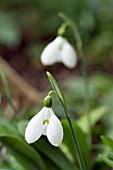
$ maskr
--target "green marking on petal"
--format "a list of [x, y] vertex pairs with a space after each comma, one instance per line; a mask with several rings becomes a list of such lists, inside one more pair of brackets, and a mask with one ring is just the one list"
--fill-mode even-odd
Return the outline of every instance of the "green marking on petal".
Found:
[[49, 124], [49, 120], [48, 119], [44, 119], [46, 120], [43, 120], [43, 126], [45, 123]]
[[59, 49], [61, 51], [63, 47], [64, 46], [60, 46]]

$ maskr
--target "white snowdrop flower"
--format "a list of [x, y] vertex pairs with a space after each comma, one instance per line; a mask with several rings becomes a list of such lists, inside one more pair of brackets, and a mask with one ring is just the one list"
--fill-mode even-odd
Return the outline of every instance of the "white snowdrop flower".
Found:
[[54, 146], [59, 146], [61, 144], [63, 137], [63, 129], [60, 121], [57, 117], [53, 111], [51, 105], [52, 107], [52, 100], [50, 96], [47, 96], [44, 101], [44, 106], [39, 113], [34, 116], [30, 121], [27, 126], [25, 133], [25, 138], [26, 140], [29, 144], [34, 142], [38, 140], [41, 136], [42, 135], [46, 135], [50, 143]]
[[46, 46], [41, 55], [41, 61], [43, 65], [47, 66], [52, 65], [58, 62], [62, 62], [66, 67], [70, 68], [74, 68], [76, 66], [77, 62], [77, 55], [75, 50], [69, 42], [64, 38], [60, 36], [58, 36], [58, 37]]

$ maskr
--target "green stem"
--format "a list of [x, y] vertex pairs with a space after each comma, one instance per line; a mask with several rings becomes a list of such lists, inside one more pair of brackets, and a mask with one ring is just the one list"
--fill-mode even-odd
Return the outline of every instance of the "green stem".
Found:
[[74, 131], [71, 119], [67, 110], [68, 109], [63, 107], [65, 112], [68, 123], [69, 124], [73, 139], [74, 143], [74, 146], [76, 151], [79, 164], [80, 168], [80, 170], [86, 170], [86, 169], [83, 158], [81, 150], [79, 145], [75, 131]]
[[50, 92], [49, 90], [48, 96], [49, 96], [53, 93], [57, 93], [53, 90], [51, 90]]
[[59, 13], [59, 15], [64, 21], [65, 23], [66, 21], [66, 25], [70, 26], [73, 32], [75, 40], [76, 40], [77, 44], [78, 51], [79, 53], [81, 66], [81, 70], [83, 77], [84, 82], [85, 96], [85, 109], [87, 116], [87, 120], [89, 128], [89, 136], [88, 134], [89, 139], [90, 140], [88, 140], [91, 145], [91, 122], [89, 113], [90, 105], [89, 89], [89, 85], [87, 75], [87, 71], [85, 59], [83, 51], [82, 43], [78, 28], [75, 22], [72, 21], [72, 20], [62, 13]]
[[69, 115], [67, 107], [64, 96], [58, 84], [52, 75], [48, 72], [47, 73], [48, 77], [50, 82], [52, 86], [54, 91], [55, 91], [55, 93], [60, 101], [62, 105], [67, 119], [72, 135], [74, 143], [76, 154], [77, 152], [78, 163], [79, 161], [80, 170], [86, 170], [84, 162], [81, 151], [79, 145], [76, 134], [75, 134], [71, 120], [70, 115]]

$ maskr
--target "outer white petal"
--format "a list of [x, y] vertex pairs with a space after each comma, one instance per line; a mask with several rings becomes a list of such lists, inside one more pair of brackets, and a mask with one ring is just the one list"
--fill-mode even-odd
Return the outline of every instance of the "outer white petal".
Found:
[[44, 108], [46, 107], [42, 108], [40, 112], [33, 117], [28, 124], [25, 132], [25, 138], [28, 143], [32, 143], [39, 139], [42, 134], [43, 128], [43, 113], [44, 113], [46, 108]]
[[59, 146], [61, 144], [63, 137], [63, 129], [61, 124], [58, 118], [54, 115], [52, 115], [50, 119], [50, 120], [47, 130], [47, 137], [50, 143], [55, 146]]
[[46, 46], [41, 55], [41, 61], [43, 65], [51, 65], [57, 62], [61, 61], [61, 50], [63, 46], [63, 44], [67, 42], [66, 39], [65, 39], [61, 37], [57, 37], [57, 38]]
[[58, 58], [59, 58], [60, 54], [55, 44], [53, 42], [49, 44], [48, 44], [44, 50], [41, 55], [41, 61], [43, 65], [52, 65], [57, 62]]
[[69, 44], [68, 42], [64, 44], [61, 55], [61, 59], [64, 65], [68, 67], [69, 68], [74, 68], [76, 66], [77, 60], [77, 56], [76, 52], [73, 47], [72, 47], [70, 43]]

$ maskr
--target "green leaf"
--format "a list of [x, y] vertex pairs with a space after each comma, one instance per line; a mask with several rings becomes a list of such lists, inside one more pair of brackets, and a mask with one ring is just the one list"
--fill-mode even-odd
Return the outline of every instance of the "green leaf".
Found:
[[21, 136], [24, 136], [25, 134], [25, 130], [29, 121], [27, 120], [22, 120], [18, 122], [17, 125], [18, 132], [19, 132]]
[[[85, 162], [86, 168], [88, 170], [90, 169], [90, 163], [89, 161], [90, 157], [88, 145], [86, 141], [86, 137], [85, 135], [78, 125], [73, 121], [72, 123], [73, 125], [74, 130], [77, 136], [78, 142], [80, 146], [83, 156]], [[78, 162], [76, 152], [75, 154], [75, 149], [73, 139], [71, 133], [70, 128], [67, 121], [66, 120], [62, 120], [62, 122], [64, 133], [63, 143], [66, 145], [72, 155], [74, 159], [75, 161], [76, 159], [76, 163]]]
[[23, 165], [23, 167], [24, 167], [29, 170], [34, 169], [32, 170], [36, 169], [37, 170], [37, 166], [38, 167], [42, 170], [46, 169], [44, 167], [44, 166], [43, 162], [39, 154], [34, 149], [31, 145], [29, 145], [19, 136], [17, 130], [16, 132], [16, 128], [13, 127], [11, 123], [10, 123], [4, 119], [1, 119], [0, 122], [0, 141], [3, 143], [1, 144], [5, 146], [9, 149], [7, 150], [14, 155], [15, 155], [15, 157], [19, 162], [19, 163]]
[[[108, 109], [106, 106], [101, 106], [103, 107], [100, 107], [96, 109], [89, 113], [91, 122], [91, 126], [93, 127], [97, 121], [98, 121], [107, 113]], [[83, 131], [86, 133], [88, 133], [88, 127], [89, 129], [87, 121], [87, 115], [84, 115], [81, 117], [80, 118], [77, 122], [78, 125], [82, 130]]]
[[11, 100], [12, 100], [9, 87], [8, 82], [3, 70], [2, 69], [1, 67], [0, 70], [0, 74], [4, 87], [5, 93], [8, 99], [9, 98]]
[[17, 154], [19, 153], [13, 152], [13, 154], [12, 154], [8, 152], [6, 156], [6, 158], [8, 161], [9, 166], [12, 168], [19, 170], [24, 170], [28, 169], [29, 170], [31, 168], [35, 169], [32, 165], [31, 163], [29, 166], [29, 163], [27, 163], [26, 159], [22, 159], [24, 158], [20, 156], [22, 155]]
[[113, 140], [107, 137], [103, 136], [101, 136], [101, 138], [102, 142], [108, 146], [113, 150]]
[[12, 108], [15, 114], [16, 110], [15, 107], [12, 101], [12, 98], [9, 87], [8, 82], [3, 70], [2, 69], [1, 67], [0, 70], [0, 74], [3, 84], [5, 92], [6, 98], [7, 96], [8, 101]]
[[55, 164], [59, 170], [71, 170], [69, 169], [74, 170], [79, 170], [75, 167], [74, 163], [69, 160], [66, 156], [60, 149], [60, 148], [52, 146], [50, 143], [45, 141], [44, 138], [42, 140], [41, 138], [38, 142], [34, 143], [35, 148], [36, 148], [45, 156]]
[[67, 109], [64, 96], [58, 84], [52, 75], [48, 72], [47, 71], [47, 75], [52, 86], [54, 91], [56, 92], [57, 96], [62, 104], [64, 108], [64, 109], [68, 110]]
[[109, 166], [113, 168], [113, 159], [112, 161], [109, 157], [109, 155], [105, 154], [99, 154], [99, 159], [103, 161]]
[[37, 169], [38, 166], [39, 168], [39, 169], [43, 170], [45, 169], [43, 163], [42, 159], [41, 158], [37, 152], [29, 145], [24, 142], [25, 141], [20, 138], [16, 136], [12, 135], [4, 134], [5, 135], [1, 134], [3, 135], [0, 134], [0, 140], [2, 143], [2, 144], [6, 146], [11, 153], [13, 153], [19, 160], [21, 157], [22, 162], [21, 160], [22, 165], [25, 161], [25, 164], [27, 161], [27, 168], [29, 168], [29, 170], [34, 169], [32, 168]]
[[18, 135], [18, 132], [14, 126], [14, 125], [7, 121], [5, 118], [1, 117], [0, 118], [0, 135], [5, 134], [9, 134]]

